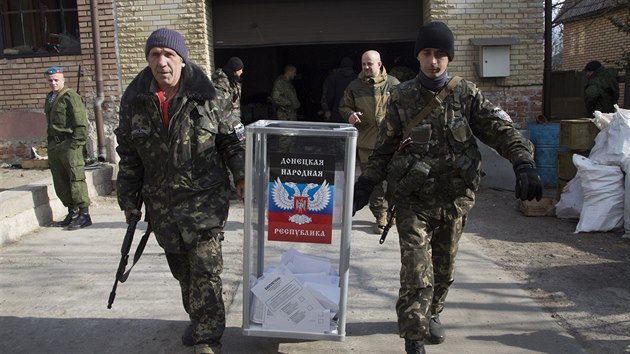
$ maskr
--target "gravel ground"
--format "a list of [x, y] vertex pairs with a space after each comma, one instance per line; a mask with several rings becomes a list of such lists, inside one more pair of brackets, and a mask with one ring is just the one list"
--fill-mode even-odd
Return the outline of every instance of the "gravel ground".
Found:
[[[478, 194], [478, 204], [471, 213], [465, 231], [472, 234], [473, 240], [482, 246], [486, 255], [499, 265], [526, 283], [526, 290], [570, 333], [580, 340], [590, 353], [630, 353], [630, 239], [622, 238], [623, 232], [596, 233], [574, 233], [577, 222], [549, 217], [525, 217], [516, 209], [513, 192], [482, 189]], [[487, 224], [481, 230], [475, 220], [496, 220], [494, 229], [488, 229]]]

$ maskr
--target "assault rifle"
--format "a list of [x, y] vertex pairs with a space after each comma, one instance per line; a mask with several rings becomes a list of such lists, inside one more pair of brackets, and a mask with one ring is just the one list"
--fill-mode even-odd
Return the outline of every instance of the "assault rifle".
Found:
[[383, 230], [382, 235], [379, 241], [379, 245], [384, 243], [389, 231], [391, 228], [393, 224], [393, 222], [395, 218], [396, 212], [396, 208], [395, 204], [392, 204], [388, 211], [389, 215], [388, 216], [388, 220]]
[[[395, 203], [396, 197], [398, 193], [398, 183], [394, 184], [388, 185], [388, 189], [387, 193], [391, 196], [387, 198], [389, 203], [388, 214], [388, 218], [387, 223], [384, 228], [380, 239], [378, 244], [382, 244], [384, 243], [389, 231], [393, 225], [394, 220], [396, 215], [396, 207]], [[412, 139], [408, 137], [399, 142], [398, 152], [401, 153], [407, 154], [409, 146], [413, 143]], [[405, 169], [405, 175], [410, 171], [413, 164], [410, 163]], [[392, 192], [390, 188], [394, 190]]]
[[[124, 283], [127, 279], [132, 269], [139, 260], [146, 245], [149, 236], [152, 231], [150, 224], [147, 227], [146, 231], [138, 245], [135, 252], [132, 266], [125, 272], [133, 239], [137, 224], [140, 218], [136, 215], [132, 213], [121, 248], [121, 257], [115, 278], [112, 290], [110, 293], [107, 308], [111, 309], [116, 295], [116, 291], [118, 283]], [[137, 204], [137, 210], [141, 210], [143, 202], [141, 195], [140, 194]]]

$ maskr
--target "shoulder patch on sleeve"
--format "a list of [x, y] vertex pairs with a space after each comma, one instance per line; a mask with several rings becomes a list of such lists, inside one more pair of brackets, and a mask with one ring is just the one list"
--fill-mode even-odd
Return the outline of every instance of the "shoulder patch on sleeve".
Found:
[[492, 113], [499, 118], [505, 121], [512, 122], [512, 120], [508, 113], [498, 107], [495, 107]]
[[244, 141], [246, 138], [245, 128], [243, 124], [242, 123], [238, 123], [234, 128], [235, 133], [240, 141]]

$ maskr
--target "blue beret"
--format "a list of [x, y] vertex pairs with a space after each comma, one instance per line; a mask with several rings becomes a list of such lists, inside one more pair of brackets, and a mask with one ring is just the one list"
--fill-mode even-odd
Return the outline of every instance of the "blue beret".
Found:
[[59, 73], [63, 73], [63, 68], [62, 68], [58, 66], [53, 66], [45, 70], [45, 75], [51, 75]]

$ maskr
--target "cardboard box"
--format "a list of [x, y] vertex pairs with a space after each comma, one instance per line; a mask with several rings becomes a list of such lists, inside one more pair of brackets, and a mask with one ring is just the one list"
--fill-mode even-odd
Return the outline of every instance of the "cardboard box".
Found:
[[552, 198], [543, 198], [539, 201], [534, 200], [530, 201], [518, 201], [518, 209], [526, 216], [555, 216], [555, 204], [558, 202]]
[[48, 169], [49, 167], [48, 163], [48, 159], [22, 159], [22, 164], [21, 164], [23, 169]]
[[575, 150], [589, 150], [595, 145], [595, 138], [599, 131], [596, 125], [588, 118], [565, 120], [560, 121], [560, 146]]

